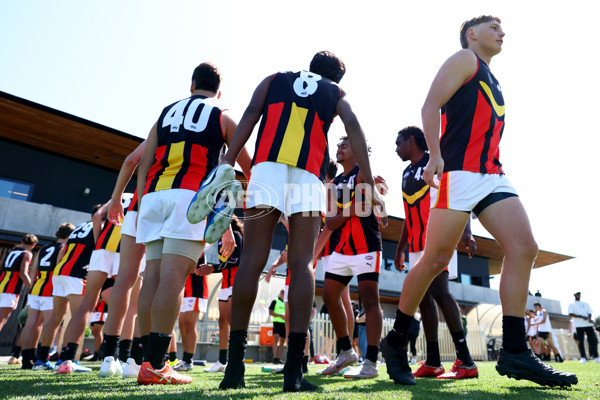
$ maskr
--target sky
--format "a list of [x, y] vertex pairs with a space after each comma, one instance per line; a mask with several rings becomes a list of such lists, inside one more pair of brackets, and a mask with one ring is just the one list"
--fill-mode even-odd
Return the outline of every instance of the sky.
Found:
[[[394, 143], [398, 130], [409, 125], [421, 125], [420, 111], [433, 77], [445, 59], [460, 49], [458, 33], [461, 22], [478, 15], [489, 14], [500, 16], [506, 34], [502, 52], [492, 60], [490, 68], [501, 84], [506, 106], [506, 125], [499, 153], [505, 171], [527, 209], [536, 239], [541, 250], [568, 255], [575, 259], [532, 271], [530, 290], [561, 301], [564, 314], [577, 290], [600, 316], [599, 264], [596, 249], [600, 216], [592, 200], [600, 192], [596, 186], [597, 154], [600, 142], [597, 102], [600, 84], [593, 71], [599, 67], [597, 16], [600, 6], [592, 1], [555, 2], [551, 1], [430, 1], [424, 2], [290, 1], [69, 1], [0, 1], [0, 90], [143, 138], [145, 138], [164, 106], [188, 96], [192, 71], [201, 61], [213, 61], [223, 73], [221, 102], [238, 121], [259, 81], [276, 71], [306, 69], [315, 52], [330, 49], [344, 60], [348, 71], [340, 83], [360, 120], [372, 151], [371, 161], [373, 172], [384, 177], [391, 187], [386, 199], [389, 214], [402, 217], [401, 174], [407, 165], [396, 156]], [[333, 145], [344, 132], [340, 120], [334, 122], [328, 136]], [[476, 235], [490, 236], [477, 221], [472, 228]], [[247, 146], [254, 150], [254, 135]], [[497, 276], [491, 282], [496, 289], [499, 280]]]

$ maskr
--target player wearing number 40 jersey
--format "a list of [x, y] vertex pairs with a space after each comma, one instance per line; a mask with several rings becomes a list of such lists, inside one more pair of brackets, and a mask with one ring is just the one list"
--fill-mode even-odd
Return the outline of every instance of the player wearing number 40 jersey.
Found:
[[245, 245], [232, 296], [232, 321], [229, 348], [229, 361], [220, 389], [244, 387], [244, 359], [250, 313], [256, 298], [257, 282], [269, 255], [275, 228], [283, 213], [289, 220], [289, 248], [287, 261], [290, 271], [289, 303], [291, 314], [287, 361], [284, 370], [283, 391], [304, 391], [317, 389], [303, 378], [302, 362], [314, 295], [314, 278], [311, 265], [315, 240], [320, 226], [321, 215], [325, 210], [325, 190], [323, 182], [329, 159], [327, 133], [335, 116], [340, 115], [348, 134], [366, 183], [373, 188], [373, 179], [368, 161], [367, 148], [362, 129], [342, 90], [338, 85], [345, 72], [345, 64], [332, 53], [324, 51], [314, 55], [308, 71], [276, 73], [265, 78], [257, 87], [237, 129], [224, 163], [232, 165], [260, 119], [252, 174], [246, 195]]
[[59, 252], [63, 248], [75, 226], [70, 223], [63, 223], [59, 227], [56, 233], [57, 241], [44, 246], [40, 250], [34, 259], [30, 276], [36, 277], [28, 297], [28, 318], [21, 334], [21, 345], [23, 349], [23, 356], [22, 369], [31, 369], [35, 360], [35, 349], [41, 332], [40, 325], [42, 322], [39, 317], [40, 313], [43, 314], [43, 322], [45, 326], [51, 318], [53, 305], [52, 288], [52, 277], [54, 269], [58, 261]]
[[431, 155], [423, 174], [424, 181], [430, 186], [432, 200], [425, 247], [421, 257], [407, 275], [399, 303], [394, 327], [382, 341], [381, 346], [390, 378], [400, 384], [415, 384], [408, 362], [405, 349], [410, 321], [432, 281], [448, 264], [460, 239], [471, 212], [475, 213], [482, 224], [493, 235], [504, 251], [500, 290], [503, 314], [503, 344], [496, 369], [502, 375], [518, 379], [528, 379], [541, 385], [568, 386], [578, 383], [575, 374], [562, 373], [545, 364], [527, 348], [525, 326], [523, 322], [531, 270], [538, 250], [526, 212], [515, 191], [503, 173], [499, 159], [499, 145], [505, 122], [505, 107], [500, 86], [489, 67], [492, 58], [501, 52], [505, 35], [498, 17], [483, 15], [464, 22], [460, 30], [460, 41], [463, 49], [453, 55], [443, 64], [434, 80], [422, 109], [423, 131]]
[[[219, 155], [224, 146], [231, 141], [237, 125], [217, 102], [221, 78], [219, 70], [212, 63], [202, 63], [194, 70], [191, 87], [191, 96], [166, 107], [151, 130], [138, 169], [138, 183], [139, 207], [136, 242], [145, 244], [147, 262], [145, 276], [139, 299], [138, 315], [142, 337], [148, 335], [145, 359], [138, 376], [138, 384], [189, 383], [191, 378], [180, 375], [164, 363], [164, 356], [170, 344], [171, 336], [181, 305], [180, 293], [184, 286], [187, 276], [193, 271], [204, 248], [204, 223], [190, 225], [186, 216], [188, 206], [204, 178], [217, 166]], [[250, 157], [245, 151], [240, 156], [240, 164], [245, 174], [249, 174]], [[229, 257], [234, 247], [233, 235], [230, 230], [226, 232], [227, 249], [224, 255]]]

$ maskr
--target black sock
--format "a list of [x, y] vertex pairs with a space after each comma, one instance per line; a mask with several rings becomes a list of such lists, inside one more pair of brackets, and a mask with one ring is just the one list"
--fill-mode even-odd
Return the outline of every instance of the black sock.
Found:
[[303, 358], [302, 363], [302, 370], [304, 374], [307, 374], [309, 372], [308, 367], [308, 365], [309, 357], [305, 355]]
[[470, 355], [464, 334], [463, 330], [455, 332], [450, 332], [456, 349], [457, 358], [462, 361], [465, 366], [472, 366], [473, 362]]
[[119, 357], [120, 361], [125, 362], [123, 363], [127, 362], [127, 359], [130, 358], [131, 350], [132, 340], [128, 339], [124, 339], [124, 340], [119, 341]]
[[48, 346], [42, 346], [40, 343], [37, 348], [36, 360], [40, 360], [42, 363], [46, 363], [48, 360], [50, 347]]
[[427, 352], [426, 366], [439, 367], [441, 364], [439, 347], [439, 343], [436, 341], [431, 341], [433, 342], [428, 341], [426, 346]]
[[164, 357], [169, 347], [173, 335], [151, 332], [148, 338], [148, 344], [147, 359], [150, 363], [153, 369], [157, 370], [161, 370], [165, 366]]
[[305, 330], [304, 332], [291, 332], [288, 336], [288, 346], [287, 361], [284, 368], [284, 380], [283, 391], [286, 392], [311, 391], [318, 389], [316, 386], [311, 384], [303, 378], [302, 362], [304, 357], [304, 351], [307, 338], [307, 334]]
[[219, 362], [224, 365], [227, 363], [227, 354], [228, 350], [226, 349], [222, 350], [219, 350]]
[[388, 342], [391, 346], [400, 347], [406, 347], [408, 340], [408, 335], [407, 335], [410, 324], [413, 317], [409, 315], [405, 314], [398, 309], [396, 312], [396, 316], [393, 329], [388, 332], [387, 338]]
[[33, 349], [23, 349], [22, 352], [22, 369], [32, 369], [33, 365], [33, 361], [35, 357], [35, 353], [36, 349], [32, 348]]
[[351, 341], [349, 336], [344, 336], [346, 337], [339, 338], [338, 341], [338, 346], [340, 351], [347, 351], [352, 349], [352, 346]]
[[182, 357], [182, 361], [186, 362], [186, 363], [190, 364], [192, 363], [193, 353], [190, 353], [184, 352]]
[[13, 346], [12, 353], [12, 357], [17, 358], [19, 358], [21, 354], [21, 347], [19, 346]]
[[75, 360], [75, 358], [79, 345], [80, 344], [70, 342], [71, 343], [68, 343], [66, 349], [65, 347], [64, 353], [61, 357], [62, 361], [71, 360], [71, 361]]
[[112, 356], [115, 360], [117, 357], [117, 348], [119, 344], [120, 335], [104, 335], [102, 346], [102, 352], [103, 357], [107, 357]]
[[137, 365], [141, 365], [143, 361], [143, 349], [142, 342], [141, 338], [135, 337], [134, 337], [132, 342], [131, 351], [131, 356], [134, 360]]
[[377, 346], [371, 345], [367, 345], [367, 349], [366, 353], [365, 358], [375, 363], [377, 362], [378, 355], [379, 351], [379, 347]]
[[288, 360], [292, 359], [297, 360], [301, 360], [304, 356], [304, 351], [307, 338], [307, 332], [301, 333], [295, 332], [291, 332], [288, 337], [288, 347], [287, 356]]
[[177, 353], [175, 352], [169, 352], [168, 355], [169, 362], [172, 362], [176, 360], [177, 358]]
[[503, 316], [502, 320], [503, 336], [503, 341], [502, 345], [505, 352], [512, 354], [518, 354], [527, 351], [527, 347], [525, 327], [522, 317], [508, 316]]
[[59, 358], [59, 360], [63, 361], [66, 359], [64, 358], [67, 347], [63, 347], [61, 350]]
[[148, 345], [149, 335], [144, 335], [140, 337], [142, 347], [143, 355], [142, 361], [148, 361]]

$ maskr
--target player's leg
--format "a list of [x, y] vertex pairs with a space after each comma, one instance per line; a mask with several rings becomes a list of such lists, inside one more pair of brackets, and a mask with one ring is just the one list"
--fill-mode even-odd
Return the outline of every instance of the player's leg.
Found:
[[377, 361], [379, 353], [379, 342], [381, 337], [383, 318], [380, 304], [378, 279], [380, 273], [365, 273], [358, 276], [358, 283], [359, 291], [366, 317], [367, 347], [363, 365], [345, 374], [344, 377], [349, 378], [374, 378], [378, 376]]
[[68, 310], [69, 304], [67, 297], [57, 296], [53, 296], [53, 308], [51, 316], [44, 324], [42, 331], [40, 342], [37, 349], [36, 356], [36, 365], [41, 363], [40, 368], [45, 368], [48, 358], [48, 354], [57, 333], [57, 331]]
[[2, 330], [3, 326], [4, 326], [13, 310], [13, 308], [11, 307], [0, 307], [0, 331]]
[[431, 293], [431, 286], [424, 295], [419, 307], [424, 334], [426, 341], [426, 348], [427, 354], [425, 363], [414, 372], [415, 377], [435, 377], [445, 372], [441, 363], [439, 347], [438, 329], [439, 325], [438, 307]]
[[347, 317], [347, 329], [349, 334], [352, 335], [354, 331], [354, 326], [355, 322], [354, 317], [354, 311], [352, 305], [350, 294], [350, 288], [347, 284], [341, 296], [342, 301], [344, 308], [345, 313]]
[[182, 371], [191, 370], [193, 365], [193, 356], [196, 350], [197, 332], [197, 324], [200, 312], [197, 310], [193, 310], [187, 312], [181, 313], [179, 317], [179, 328], [181, 333], [183, 350], [182, 365], [178, 370]]
[[41, 331], [43, 318], [42, 313], [39, 309], [35, 309], [30, 305], [27, 312], [27, 320], [21, 332], [21, 338], [20, 336], [22, 351], [22, 369], [32, 369], [35, 356], [35, 345]]
[[259, 277], [265, 266], [269, 255], [275, 229], [282, 212], [274, 208], [262, 208], [254, 207], [246, 210], [244, 225], [244, 246], [240, 263], [233, 286], [230, 337], [228, 354], [229, 358], [224, 378], [220, 384], [220, 389], [240, 388], [245, 385], [243, 377], [245, 369], [244, 361], [250, 315], [255, 301], [258, 288]]

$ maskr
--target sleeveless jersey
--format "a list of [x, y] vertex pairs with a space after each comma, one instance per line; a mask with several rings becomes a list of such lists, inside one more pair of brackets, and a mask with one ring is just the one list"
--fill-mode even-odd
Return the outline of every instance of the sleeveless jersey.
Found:
[[404, 170], [402, 184], [402, 190], [405, 215], [405, 223], [407, 227], [409, 252], [419, 252], [423, 250], [425, 245], [426, 234], [430, 211], [430, 192], [429, 187], [422, 177], [423, 171], [429, 160], [429, 154], [425, 153], [423, 157], [414, 165], [410, 165]]
[[38, 253], [38, 266], [37, 277], [29, 294], [39, 296], [48, 297], [52, 296], [52, 277], [54, 269], [57, 264], [57, 258], [60, 251], [63, 246], [61, 243], [56, 242], [44, 246]]
[[219, 266], [215, 266], [215, 272], [222, 272], [222, 283], [221, 288], [225, 289], [233, 286], [235, 278], [240, 262], [241, 255], [243, 247], [243, 242], [241, 234], [235, 230], [233, 233], [236, 245], [236, 246], [232, 254], [227, 258], [219, 254], [222, 247], [222, 238], [218, 242], [218, 247], [219, 253], [218, 257], [220, 262]]
[[[100, 233], [95, 246], [95, 250], [99, 250], [104, 249], [113, 252], [120, 252], [121, 226], [117, 226], [107, 220], [106, 221]], [[125, 216], [131, 206], [135, 195], [130, 193], [123, 193], [121, 200], [124, 211]]]
[[[367, 253], [382, 250], [382, 241], [377, 218], [372, 212], [369, 216], [361, 217], [350, 217], [340, 229], [341, 231], [339, 241], [334, 252], [345, 255], [354, 255]], [[342, 212], [344, 209], [354, 205], [355, 201], [355, 189], [357, 177], [359, 169], [356, 165], [347, 175], [341, 174], [334, 179], [334, 183], [337, 188], [337, 198], [338, 212]]]
[[64, 255], [54, 270], [54, 275], [70, 276], [82, 279], [86, 279], [89, 266], [90, 257], [95, 245], [93, 231], [93, 223], [90, 221], [77, 226], [71, 234], [66, 244], [66, 250]]
[[18, 247], [9, 252], [6, 257], [3, 269], [0, 275], [0, 293], [15, 294], [19, 294], [22, 288], [23, 282], [20, 278], [20, 270], [24, 255], [30, 252], [22, 248]]
[[504, 128], [505, 112], [504, 101], [499, 83], [486, 64], [477, 56], [478, 67], [476, 72], [450, 99], [441, 109], [441, 133], [440, 144], [441, 152], [444, 162], [444, 172], [458, 170], [491, 174], [503, 174], [502, 166], [499, 160], [499, 145]]
[[161, 114], [157, 124], [157, 137], [158, 141], [153, 164], [148, 172], [144, 194], [162, 190], [179, 188], [197, 191], [202, 181], [218, 163], [219, 154], [225, 142], [220, 120], [222, 111], [216, 104], [215, 100], [204, 96], [194, 95], [166, 107]]
[[266, 161], [282, 163], [303, 169], [314, 174], [323, 181], [325, 179], [329, 158], [327, 133], [335, 115], [335, 111], [342, 92], [338, 85], [332, 81], [311, 72], [302, 71], [298, 72], [283, 72], [275, 74], [271, 81], [259, 128], [252, 165]]
[[[198, 276], [193, 273], [189, 274], [186, 280], [184, 288], [184, 298], [193, 297], [199, 298], [208, 299], [208, 289], [206, 280], [204, 276]], [[198, 261], [197, 266], [201, 265], [206, 263], [204, 252]]]
[[[273, 307], [271, 308], [274, 313], [281, 315], [285, 315], [285, 305], [284, 301], [278, 298], [277, 298], [272, 303]], [[273, 316], [272, 318], [272, 322], [283, 323], [285, 323], [285, 319], [281, 317]]]
[[325, 244], [321, 254], [322, 257], [328, 256], [332, 254], [337, 246], [341, 235], [341, 229], [336, 229], [331, 232], [331, 234], [329, 238]]

